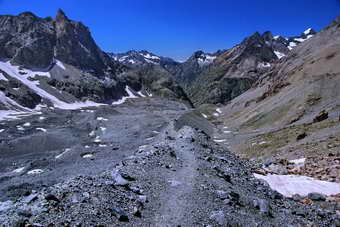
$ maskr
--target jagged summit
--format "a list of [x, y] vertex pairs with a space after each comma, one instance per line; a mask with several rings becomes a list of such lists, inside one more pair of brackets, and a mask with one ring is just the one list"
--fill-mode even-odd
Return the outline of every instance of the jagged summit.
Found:
[[56, 16], [56, 21], [66, 20], [70, 20], [68, 18], [62, 9], [58, 9]]
[[33, 12], [27, 11], [22, 13], [21, 13], [17, 16], [26, 17], [30, 17], [37, 18], [37, 17]]

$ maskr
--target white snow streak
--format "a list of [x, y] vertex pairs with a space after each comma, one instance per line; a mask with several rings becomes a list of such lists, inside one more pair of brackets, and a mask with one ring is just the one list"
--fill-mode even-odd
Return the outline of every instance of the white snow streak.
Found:
[[277, 59], [280, 59], [286, 56], [286, 55], [278, 51], [274, 51], [275, 55], [279, 58]]

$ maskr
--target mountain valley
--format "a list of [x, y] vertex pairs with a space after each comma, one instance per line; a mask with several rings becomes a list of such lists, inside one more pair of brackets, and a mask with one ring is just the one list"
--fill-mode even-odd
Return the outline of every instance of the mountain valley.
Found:
[[42, 18], [30, 12], [13, 15], [0, 15], [0, 226], [314, 226], [340, 226], [340, 65], [340, 17], [336, 18], [330, 25], [317, 32], [310, 28], [296, 36], [287, 38], [270, 32], [254, 33], [235, 46], [210, 53], [199, 50], [195, 52], [184, 62], [178, 62], [168, 57], [159, 56], [146, 50], [131, 50], [124, 53], [112, 53], [101, 50], [92, 37], [90, 29], [81, 22], [71, 20], [61, 9], [54, 18]]

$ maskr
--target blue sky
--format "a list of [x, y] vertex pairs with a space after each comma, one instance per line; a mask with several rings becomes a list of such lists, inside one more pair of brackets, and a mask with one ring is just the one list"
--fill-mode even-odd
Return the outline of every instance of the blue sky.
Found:
[[30, 11], [41, 17], [50, 16], [54, 17], [58, 8], [62, 8], [69, 18], [82, 22], [89, 27], [96, 42], [103, 50], [113, 52], [123, 52], [133, 49], [140, 50], [145, 49], [159, 55], [172, 57], [177, 60], [183, 60], [197, 50], [202, 50], [208, 52], [214, 52], [219, 49], [227, 49], [240, 42], [247, 36], [256, 31], [263, 32], [269, 30], [276, 34], [280, 34], [284, 36], [291, 36], [299, 34], [309, 27], [319, 30], [330, 23], [340, 12], [340, 0], [283, 0], [279, 1], [269, 0], [133, 0], [60, 0], [56, 1], [36, 0], [0, 0], [0, 14], [18, 14], [24, 11]]

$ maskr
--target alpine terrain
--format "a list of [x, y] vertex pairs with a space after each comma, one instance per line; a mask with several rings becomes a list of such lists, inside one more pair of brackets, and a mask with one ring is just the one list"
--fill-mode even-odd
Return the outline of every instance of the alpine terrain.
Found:
[[42, 18], [30, 12], [0, 16], [0, 226], [11, 226], [204, 226], [340, 226], [340, 17], [318, 32], [310, 28], [293, 37], [285, 37], [268, 31], [261, 34], [257, 31], [232, 48], [222, 47], [215, 54], [197, 50], [184, 63], [143, 50], [131, 50], [124, 53], [112, 53], [104, 51], [97, 45], [89, 29], [83, 23], [71, 20], [61, 9], [54, 17]]

